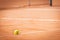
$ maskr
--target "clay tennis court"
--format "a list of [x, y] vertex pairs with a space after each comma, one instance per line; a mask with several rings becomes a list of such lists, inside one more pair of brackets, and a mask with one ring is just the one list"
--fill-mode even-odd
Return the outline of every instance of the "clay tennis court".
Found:
[[[39, 1], [35, 0], [31, 0], [30, 6], [28, 3], [28, 0], [21, 0], [15, 1], [17, 0], [13, 1], [15, 0], [12, 1], [12, 0], [7, 1], [7, 0], [6, 1], [2, 0], [0, 0], [0, 6], [1, 4], [0, 9], [0, 40], [60, 40], [60, 3], [59, 5], [60, 0], [53, 0], [53, 2], [52, 6], [49, 5], [49, 1], [48, 0], [44, 1], [46, 0], [37, 0]], [[19, 32], [19, 34], [18, 35], [14, 35], [14, 30], [18, 30]]]

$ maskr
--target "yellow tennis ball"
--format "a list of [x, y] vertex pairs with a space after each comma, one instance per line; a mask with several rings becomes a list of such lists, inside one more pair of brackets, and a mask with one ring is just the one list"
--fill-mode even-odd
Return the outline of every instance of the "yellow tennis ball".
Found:
[[19, 35], [20, 30], [19, 32], [19, 30], [14, 30], [14, 35]]

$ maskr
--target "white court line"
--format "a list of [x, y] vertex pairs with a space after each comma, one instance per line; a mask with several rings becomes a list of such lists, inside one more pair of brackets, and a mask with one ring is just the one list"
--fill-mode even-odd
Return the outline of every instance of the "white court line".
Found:
[[32, 34], [42, 32], [40, 33], [45, 32], [47, 31], [29, 31], [31, 32], [20, 33], [23, 34]]
[[30, 34], [42, 32], [48, 32], [46, 31], [29, 31], [31, 32], [20, 33], [23, 34]]
[[0, 18], [0, 20], [30, 20], [41, 21], [60, 21], [60, 20], [52, 19], [43, 19], [31, 18]]

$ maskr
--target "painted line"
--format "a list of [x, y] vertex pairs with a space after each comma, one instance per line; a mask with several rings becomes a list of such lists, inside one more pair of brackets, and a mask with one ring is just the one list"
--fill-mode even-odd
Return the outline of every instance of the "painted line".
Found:
[[29, 20], [40, 21], [60, 21], [60, 20], [54, 19], [42, 19], [38, 18], [40, 19], [34, 18], [36, 19], [32, 18], [0, 18], [0, 20]]

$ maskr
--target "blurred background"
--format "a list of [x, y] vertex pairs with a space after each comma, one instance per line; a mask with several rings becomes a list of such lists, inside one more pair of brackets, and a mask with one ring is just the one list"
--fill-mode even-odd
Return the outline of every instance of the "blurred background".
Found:
[[[50, 2], [49, 2], [50, 0], [0, 0], [0, 10], [1, 8], [28, 7], [28, 6], [31, 6], [31, 7], [37, 7], [37, 6], [40, 7], [41, 6], [43, 7], [43, 6], [49, 6], [49, 4]], [[52, 0], [52, 4], [54, 6], [60, 7], [60, 0]], [[42, 6], [42, 5], [44, 5]]]
[[[1, 10], [0, 11], [0, 40], [60, 40], [60, 0], [52, 0], [53, 4], [52, 2], [52, 6], [49, 5], [49, 0], [0, 0], [0, 9], [3, 9]], [[19, 34], [18, 35], [14, 35], [14, 30], [18, 30], [19, 32]], [[16, 8], [18, 9], [15, 9]], [[5, 9], [7, 10], [4, 10]], [[28, 20], [25, 20], [26, 19]], [[35, 19], [37, 20], [34, 20]], [[44, 20], [41, 20], [42, 19]]]

